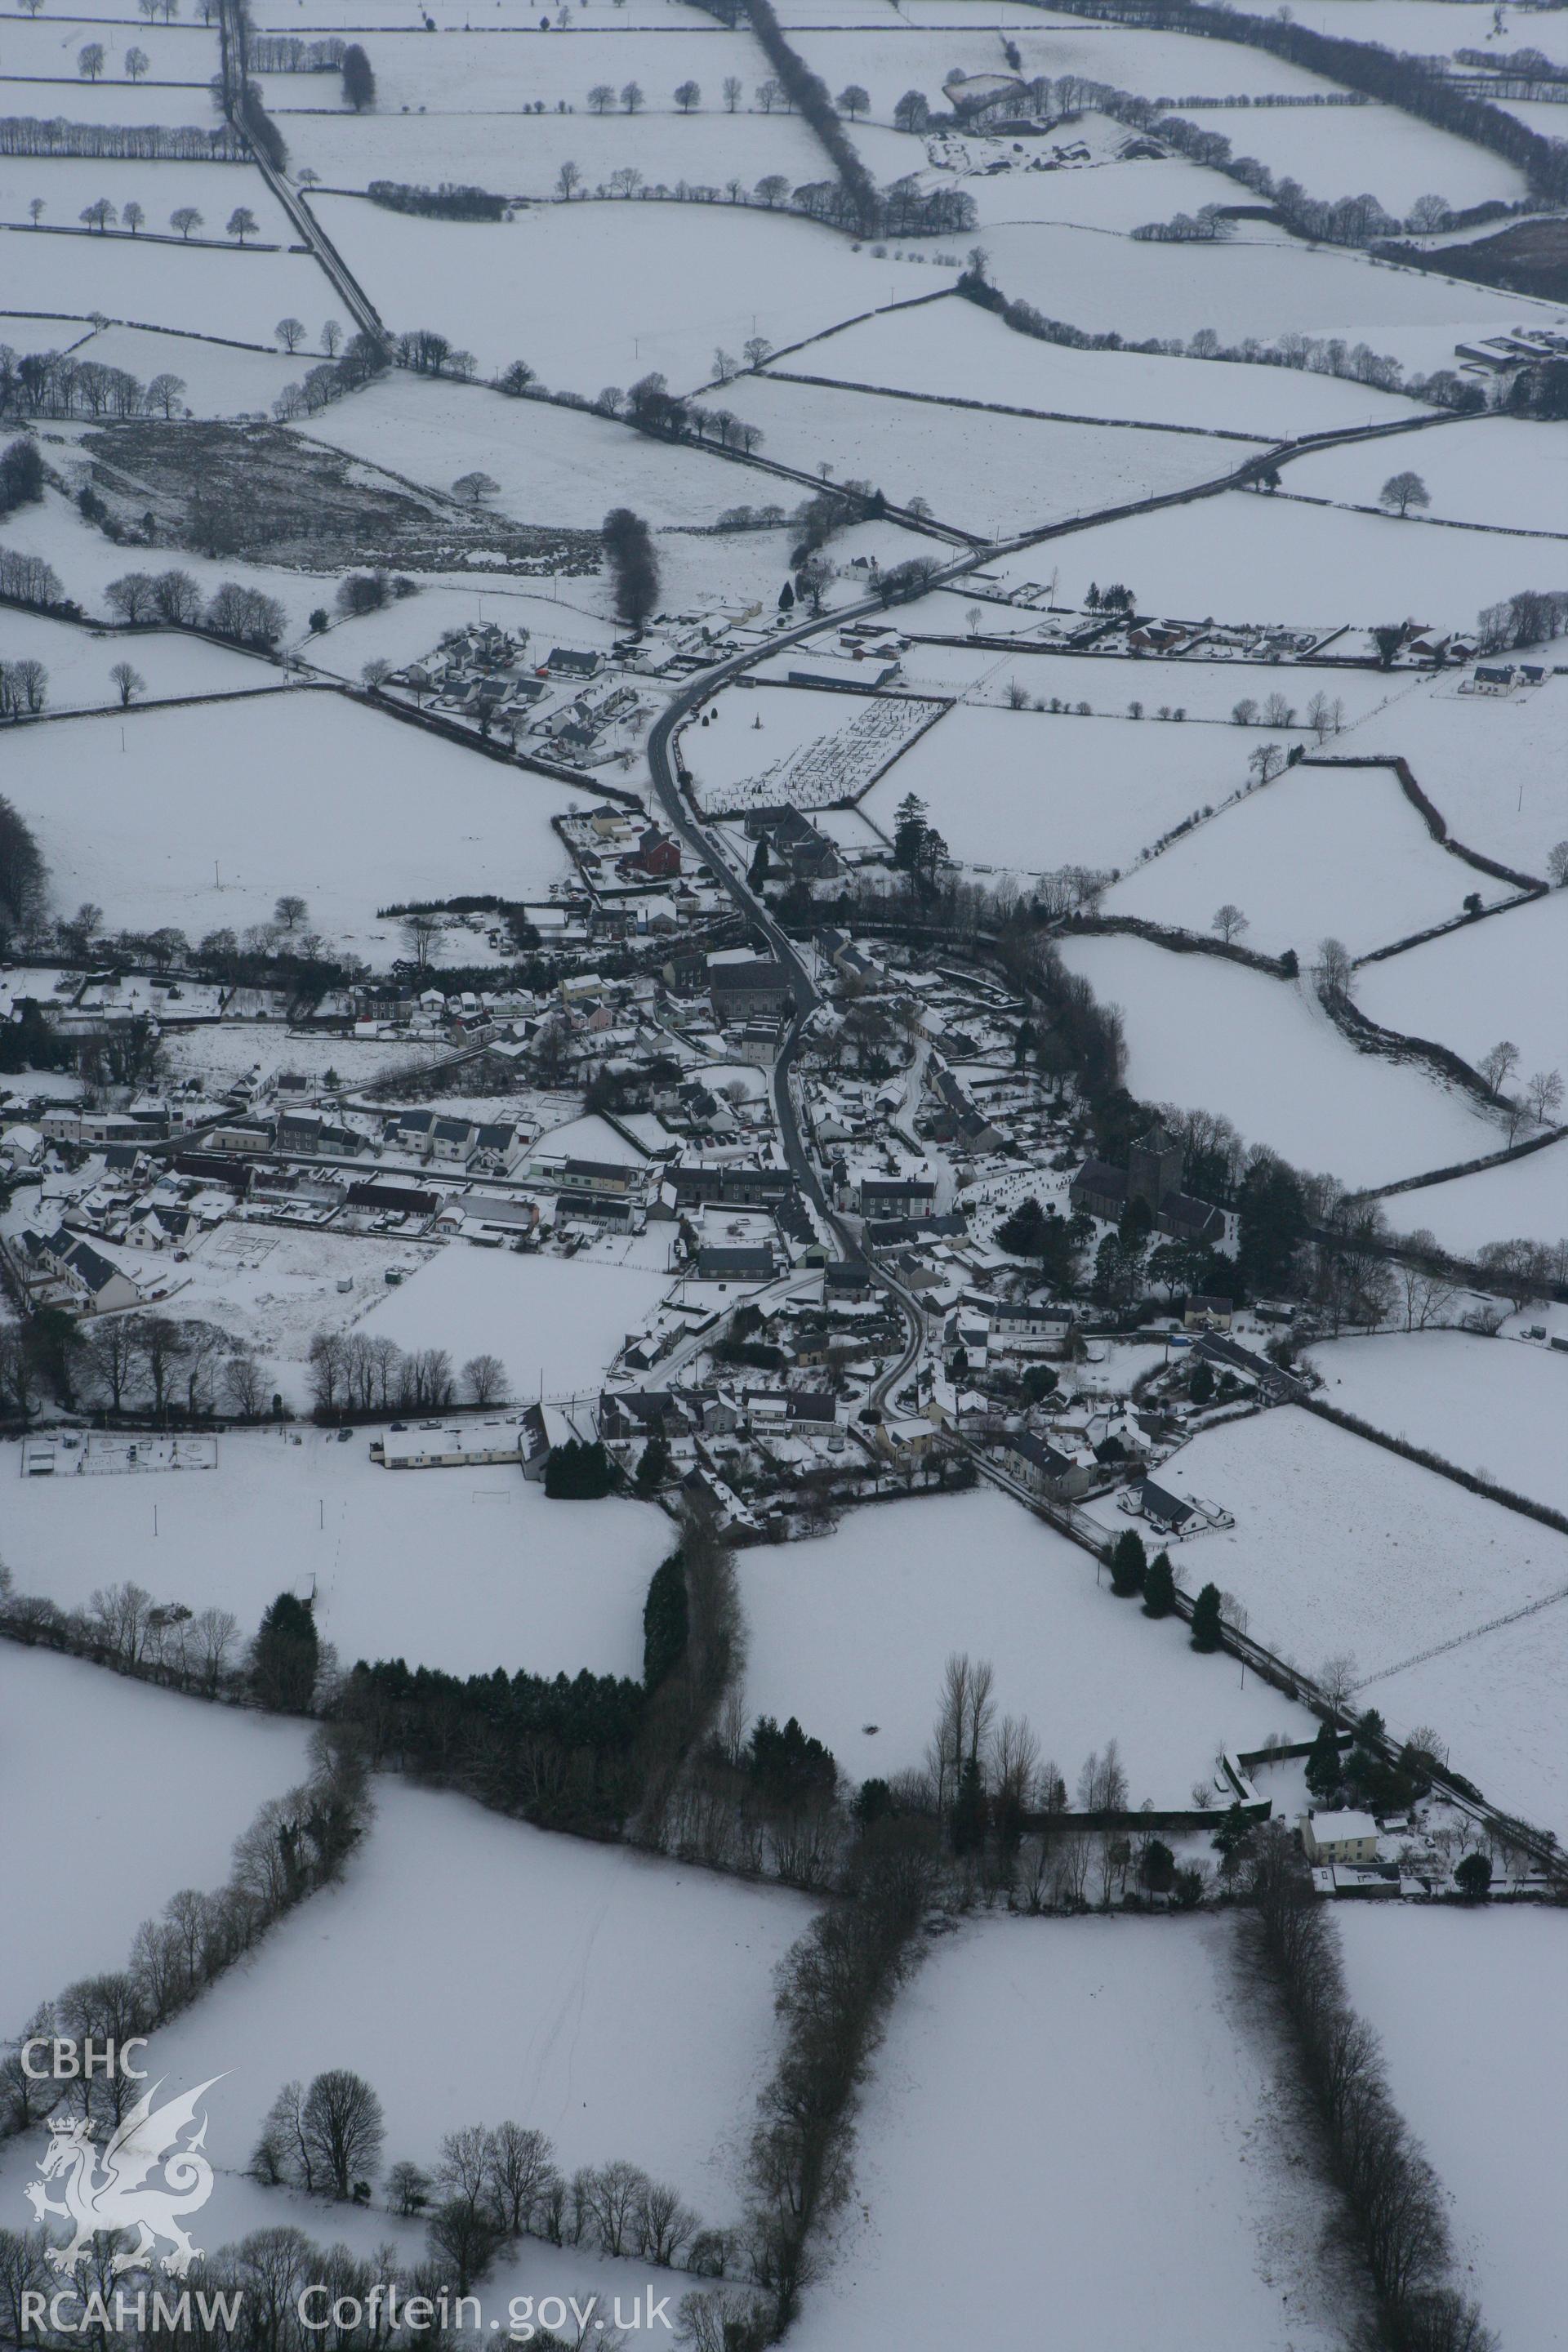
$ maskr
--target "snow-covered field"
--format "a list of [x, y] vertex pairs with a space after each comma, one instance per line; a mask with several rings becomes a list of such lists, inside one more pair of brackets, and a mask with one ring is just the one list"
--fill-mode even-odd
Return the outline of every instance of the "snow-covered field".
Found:
[[[54, 79], [0, 79], [0, 116], [49, 120], [65, 119], [77, 123], [153, 124], [212, 131], [216, 121], [206, 79], [172, 86], [117, 78], [90, 82], [78, 78], [74, 64], [62, 57]], [[139, 19], [133, 26], [125, 21], [113, 35], [103, 34], [106, 50], [114, 43], [139, 44], [144, 27]], [[85, 22], [79, 28], [81, 42], [100, 37], [100, 26]], [[216, 63], [216, 49], [203, 52], [203, 66], [208, 73]]]
[[1225, 446], [1190, 436], [1038, 421], [967, 410], [955, 414], [931, 403], [748, 375], [710, 394], [708, 405], [727, 410], [762, 429], [763, 454], [805, 473], [826, 466], [837, 477], [868, 479], [897, 505], [921, 497], [939, 519], [995, 537], [1211, 479], [1228, 472], [1237, 460]]
[[930, 291], [930, 270], [890, 258], [881, 265], [807, 220], [730, 206], [692, 205], [675, 212], [660, 203], [590, 203], [531, 210], [509, 224], [469, 224], [406, 217], [348, 197], [321, 197], [314, 208], [346, 259], [394, 325], [428, 325], [473, 351], [488, 373], [523, 355], [545, 383], [595, 395], [608, 382], [626, 387], [650, 370], [662, 370], [676, 391], [707, 382], [716, 344], [737, 353], [749, 337], [761, 333], [778, 347], [898, 296]]
[[[1568, 534], [1568, 451], [1529, 422], [1501, 415], [1458, 422], [1422, 436], [1394, 461], [1394, 453], [1376, 445], [1353, 445], [1307, 457], [1290, 467], [1285, 485], [1288, 491], [1359, 506], [1377, 507], [1381, 489], [1392, 473], [1408, 468], [1417, 472], [1430, 495], [1429, 517], [1538, 533]], [[1545, 563], [1553, 577], [1556, 550], [1520, 548], [1521, 559]]]
[[133, 1578], [161, 1601], [231, 1609], [247, 1638], [280, 1588], [315, 1595], [318, 1625], [348, 1667], [359, 1657], [395, 1657], [458, 1673], [512, 1672], [641, 1674], [642, 1608], [648, 1579], [671, 1543], [669, 1524], [652, 1507], [622, 1500], [552, 1504], [514, 1467], [390, 1472], [369, 1461], [367, 1431], [345, 1444], [305, 1426], [296, 1444], [284, 1429], [224, 1435], [216, 1470], [22, 1481], [15, 1444], [0, 1449], [0, 1480], [10, 1480], [5, 1551], [18, 1587], [76, 1606], [100, 1584]]
[[[889, 830], [898, 803], [911, 791], [926, 803], [930, 816], [960, 863], [1034, 873], [1079, 863], [1104, 870], [1125, 869], [1168, 828], [1206, 805], [1216, 805], [1247, 781], [1247, 736], [1237, 728], [964, 707], [951, 712], [905, 754], [868, 796], [867, 813]], [[1058, 694], [1057, 663], [1042, 659], [1003, 667], [1037, 698]], [[1144, 688], [1143, 669], [1130, 663], [1100, 670], [1104, 688]]]
[[[1179, 1582], [1190, 1591], [1211, 1580], [1248, 1608], [1253, 1636], [1312, 1675], [1329, 1655], [1351, 1654], [1362, 1679], [1380, 1674], [1428, 1646], [1468, 1633], [1495, 1617], [1568, 1588], [1568, 1538], [1296, 1407], [1202, 1432], [1166, 1465], [1166, 1480], [1233, 1513], [1235, 1529], [1211, 1531], [1179, 1547], [1173, 1557]], [[1393, 1703], [1394, 1684], [1377, 1685], [1390, 1693], [1386, 1713], [1397, 1728], [1418, 1718]], [[1470, 1768], [1456, 1734], [1452, 1759], [1462, 1772]]]
[[933, 1949], [899, 2002], [860, 2118], [858, 2178], [837, 2261], [810, 2290], [793, 2339], [804, 2352], [982, 2341], [1009, 2316], [1064, 2351], [1171, 2352], [1180, 2343], [1215, 2352], [1329, 2352], [1346, 2339], [1319, 2240], [1331, 2230], [1332, 2203], [1301, 2154], [1278, 2079], [1279, 2059], [1247, 2005], [1229, 1920], [1048, 1922], [1000, 1918], [972, 1925]]
[[1501, 1166], [1392, 1197], [1385, 1205], [1392, 1224], [1399, 1231], [1429, 1230], [1446, 1248], [1470, 1256], [1484, 1244], [1520, 1236], [1552, 1245], [1568, 1232], [1568, 1145], [1558, 1143]]
[[1350, 2000], [1381, 2035], [1394, 2100], [1424, 2143], [1451, 2200], [1449, 2218], [1466, 2284], [1505, 2345], [1552, 2352], [1568, 2344], [1568, 2243], [1557, 2222], [1558, 2188], [1568, 2162], [1568, 2029], [1559, 1997], [1564, 1953], [1563, 1915], [1545, 1909], [1418, 1909], [1406, 1906], [1340, 1905], [1337, 1908]]
[[1454, 1329], [1340, 1339], [1314, 1349], [1311, 1359], [1327, 1381], [1327, 1402], [1452, 1463], [1559, 1510], [1568, 1511], [1568, 1468], [1557, 1443], [1568, 1421], [1568, 1358], [1537, 1344], [1477, 1336]]
[[1344, 195], [1371, 193], [1397, 220], [1425, 194], [1436, 192], [1456, 210], [1494, 199], [1512, 202], [1524, 193], [1522, 173], [1485, 150], [1391, 107], [1373, 105], [1328, 109], [1273, 108], [1225, 116], [1214, 125], [1230, 138], [1235, 155], [1255, 157], [1268, 166], [1278, 182], [1293, 178], [1316, 198], [1331, 202]]
[[741, 1553], [737, 1566], [751, 1638], [746, 1683], [747, 1714], [797, 1715], [808, 1731], [826, 1741], [851, 1782], [920, 1768], [935, 1718], [945, 1660], [955, 1650], [994, 1664], [998, 1710], [1026, 1716], [1072, 1788], [1087, 1753], [1118, 1740], [1135, 1804], [1185, 1805], [1194, 1780], [1208, 1783], [1220, 1749], [1261, 1746], [1270, 1732], [1302, 1738], [1303, 1712], [1254, 1678], [1241, 1689], [1234, 1662], [1196, 1656], [1176, 1621], [1152, 1622], [1096, 1584], [1092, 1560], [1005, 1496], [988, 1489], [970, 1496], [885, 1505], [854, 1513], [829, 1537], [781, 1549], [762, 1547]]
[[[520, 148], [531, 134], [523, 113], [542, 100], [552, 114], [559, 101], [588, 117], [590, 89], [606, 82], [617, 92], [613, 111], [622, 110], [621, 89], [635, 81], [648, 111], [668, 113], [687, 133], [688, 177], [706, 176], [700, 163], [703, 111], [679, 116], [672, 93], [689, 78], [700, 85], [707, 111], [722, 108], [721, 81], [731, 73], [744, 79], [748, 105], [754, 83], [767, 78], [764, 60], [747, 37], [686, 13], [652, 30], [606, 20], [562, 31], [484, 21], [482, 9], [474, 28], [446, 26], [433, 38], [422, 29], [383, 31], [363, 40], [376, 78], [378, 110], [396, 116], [405, 109], [428, 115], [515, 113]], [[337, 109], [342, 105], [338, 75], [258, 75], [268, 109]], [[461, 126], [454, 124], [452, 152], [442, 176], [452, 178], [462, 158]], [[306, 27], [285, 20], [279, 29], [303, 33]]]
[[387, 1333], [405, 1348], [447, 1347], [457, 1365], [477, 1352], [494, 1352], [507, 1364], [515, 1397], [597, 1394], [605, 1372], [630, 1334], [639, 1329], [669, 1285], [661, 1271], [634, 1271], [595, 1263], [483, 1250], [458, 1242], [437, 1253], [416, 1274], [377, 1303], [363, 1327], [372, 1336]]
[[1559, 892], [1512, 909], [1505, 917], [1453, 933], [1363, 970], [1357, 978], [1356, 1000], [1372, 1017], [1387, 1025], [1435, 1038], [1455, 1048], [1474, 1065], [1500, 1039], [1510, 1038], [1521, 1048], [1520, 1070], [1509, 1087], [1518, 1087], [1535, 1071], [1561, 1068], [1568, 1058], [1568, 894]]
[[[1386, 519], [1268, 499], [1267, 496], [1236, 490], [1208, 500], [1086, 530], [1064, 548], [1064, 573], [1075, 597], [1090, 580], [1122, 580], [1134, 588], [1140, 610], [1236, 623], [1373, 625], [1406, 615], [1436, 629], [1472, 628], [1479, 607], [1557, 574], [1538, 548], [1504, 532], [1403, 530]], [[1005, 581], [1039, 578], [1042, 550], [1006, 559], [994, 567]]]
[[10, 607], [0, 612], [0, 663], [38, 658], [48, 671], [47, 709], [120, 708], [121, 690], [109, 676], [111, 668], [128, 661], [145, 682], [136, 692], [136, 701], [274, 688], [282, 683], [281, 674], [270, 664], [236, 650], [180, 634], [106, 634]]
[[[123, 76], [123, 51], [138, 47], [147, 59], [146, 78], [153, 83], [204, 83], [216, 67], [216, 37], [214, 28], [190, 25], [138, 22], [128, 8], [121, 10], [119, 19], [99, 31], [72, 9], [68, 15], [48, 14], [27, 19], [11, 11], [0, 30], [0, 68], [7, 77], [75, 79], [79, 78], [78, 57], [84, 43], [100, 40], [106, 55], [101, 73], [110, 86]], [[64, 108], [40, 106], [37, 110], [48, 113], [68, 111]]]
[[350, 451], [441, 490], [474, 468], [488, 472], [500, 486], [495, 509], [519, 521], [596, 530], [609, 506], [631, 502], [655, 528], [711, 524], [727, 509], [742, 504], [796, 504], [792, 487], [695, 448], [650, 441], [624, 424], [540, 402], [512, 400], [481, 388], [395, 373], [305, 422], [299, 428], [310, 438]]
[[[276, 320], [289, 314], [312, 319], [324, 307], [337, 307], [332, 288], [309, 254], [156, 242], [125, 236], [56, 236], [19, 229], [0, 231], [0, 276], [5, 302], [13, 309], [86, 314], [100, 310], [130, 323], [195, 331], [260, 343], [269, 341]], [[258, 176], [233, 170], [231, 208], [249, 205], [261, 187]], [[111, 195], [115, 165], [101, 166], [100, 193]]]
[[[1106, 901], [1106, 909], [1205, 932], [1221, 904], [1238, 904], [1248, 921], [1246, 945], [1273, 954], [1294, 946], [1305, 966], [1319, 939], [1336, 936], [1356, 955], [1459, 915], [1467, 897], [1477, 891], [1487, 904], [1512, 894], [1510, 887], [1456, 859], [1436, 844], [1391, 770], [1298, 767], [1222, 813], [1129, 877]], [[1418, 1019], [1395, 1020], [1358, 988], [1358, 998], [1374, 1016], [1404, 1029], [1419, 1028]], [[1510, 992], [1517, 989], [1519, 963], [1512, 960]], [[1396, 962], [1370, 968], [1378, 974], [1400, 968]], [[1233, 730], [1232, 743], [1247, 743], [1247, 733]]]
[[674, 110], [663, 81], [649, 92], [650, 110], [629, 116], [619, 104], [601, 117], [578, 101], [575, 112], [522, 115], [502, 112], [426, 112], [405, 114], [289, 113], [287, 105], [321, 105], [316, 84], [304, 82], [299, 98], [288, 95], [280, 120], [297, 167], [312, 167], [328, 188], [361, 189], [376, 178], [435, 184], [456, 177], [496, 194], [542, 199], [555, 194], [562, 163], [575, 163], [583, 193], [590, 194], [623, 169], [636, 169], [648, 186], [686, 183], [726, 192], [734, 179], [748, 196], [763, 175], [783, 173], [793, 187], [820, 174], [822, 153], [799, 116], [749, 111], [750, 97], [733, 115], [721, 109], [722, 59], [709, 64], [707, 43], [697, 76], [704, 91], [704, 109], [686, 118]]
[[[1366, 1187], [1468, 1160], [1503, 1146], [1503, 1131], [1416, 1068], [1355, 1053], [1318, 1010], [1306, 981], [1294, 985], [1202, 953], [1176, 955], [1136, 938], [1073, 938], [1063, 942], [1064, 961], [1089, 980], [1099, 1000], [1121, 1005], [1126, 1020], [1129, 1087], [1142, 1098], [1204, 1108], [1229, 1118], [1248, 1142], [1268, 1143], [1298, 1167], [1331, 1173], [1349, 1185]], [[1424, 1194], [1400, 1197], [1410, 1223], [1431, 1223]]]
[[[181, 2087], [223, 2075], [210, 2095], [208, 2147], [219, 2180], [202, 2219], [205, 2242], [216, 2245], [249, 2229], [313, 2217], [243, 2177], [260, 2124], [281, 2084], [339, 2065], [360, 2071], [380, 2094], [387, 2119], [386, 2162], [410, 2157], [431, 2169], [445, 2132], [509, 2119], [546, 2132], [564, 2169], [624, 2158], [672, 2182], [711, 2226], [739, 2219], [740, 2168], [754, 2096], [773, 2058], [772, 1971], [810, 1917], [801, 1898], [534, 1830], [487, 1812], [468, 1800], [382, 1780], [374, 1825], [338, 1885], [308, 1900], [188, 2012], [153, 2038], [145, 2063]], [[437, 1965], [417, 1921], [434, 1901], [446, 1923]], [[314, 2233], [337, 2236], [337, 2215], [317, 2206]], [[455, 2019], [484, 2029], [454, 2032]]]
[[[568, 792], [542, 778], [466, 757], [461, 750], [324, 692], [309, 695], [309, 760], [298, 757], [304, 720], [303, 695], [74, 720], [68, 748], [57, 727], [28, 730], [8, 746], [6, 793], [36, 824], [62, 898], [100, 902], [111, 925], [181, 927], [193, 940], [216, 925], [237, 929], [268, 919], [279, 892], [304, 894], [317, 929], [383, 964], [399, 951], [395, 925], [376, 923], [377, 905], [477, 890], [526, 898], [566, 867], [548, 818], [569, 804]], [[331, 777], [331, 796], [323, 802], [321, 779]]]
[[[272, 404], [289, 383], [295, 382], [322, 356], [313, 346], [316, 334], [333, 307], [331, 289], [323, 288], [320, 302], [324, 317], [309, 320], [307, 347], [292, 357], [279, 348], [265, 352], [238, 348], [195, 335], [152, 331], [118, 325], [89, 332], [78, 350], [77, 357], [128, 371], [144, 385], [163, 373], [175, 373], [185, 388], [178, 399], [192, 415], [221, 417], [270, 413]], [[7, 328], [0, 321], [0, 331], [20, 350], [76, 343], [80, 327], [47, 336], [35, 326]]]
[[940, 715], [940, 705], [911, 697], [847, 697], [838, 690], [764, 687], [720, 698], [721, 718], [687, 727], [681, 744], [700, 803], [709, 811], [786, 803], [806, 811], [860, 795], [881, 769], [899, 761], [900, 750]]
[[[255, 215], [258, 242], [286, 246], [293, 241], [292, 226], [258, 171], [242, 164], [107, 159], [61, 159], [6, 156], [0, 158], [0, 223], [26, 223], [32, 199], [43, 199], [42, 228], [78, 228], [81, 210], [105, 196], [120, 210], [131, 200], [142, 205], [147, 233], [168, 237], [172, 211], [190, 205], [204, 216], [195, 235], [209, 242], [223, 240], [226, 223], [237, 207], [246, 206]], [[105, 279], [117, 276], [121, 247], [113, 244]], [[39, 238], [47, 254], [58, 254], [62, 240]], [[12, 247], [3, 247], [5, 263], [11, 262]], [[256, 340], [268, 340], [270, 324]], [[322, 296], [332, 292], [322, 281]]]
[[1260, 243], [1167, 245], [1107, 236], [1092, 230], [1027, 224], [995, 226], [985, 235], [993, 281], [1010, 298], [1026, 299], [1047, 315], [1089, 331], [1115, 330], [1131, 338], [1181, 336], [1213, 327], [1227, 345], [1253, 336], [1267, 341], [1291, 331], [1363, 341], [1421, 371], [1452, 364], [1455, 341], [1500, 331], [1524, 318], [1546, 324], [1555, 314], [1550, 307], [1472, 286], [1457, 291], [1446, 279], [1375, 264], [1345, 249]]
[[1287, 369], [1112, 352], [1079, 351], [1017, 333], [992, 314], [956, 297], [949, 303], [900, 308], [828, 336], [780, 362], [784, 369], [837, 379], [1050, 412], [1199, 427], [1272, 439], [1365, 421], [1369, 415], [1414, 414], [1411, 404], [1342, 380]]
[[[1329, 87], [1317, 77], [1244, 45], [1205, 41], [1161, 31], [1074, 23], [1069, 29], [1041, 25], [1032, 14], [1025, 24], [1015, 11], [1011, 18], [1023, 79], [1074, 75], [1154, 98], [1274, 93], [1310, 93]], [[873, 118], [887, 121], [904, 88], [923, 88], [935, 106], [947, 74], [955, 67], [968, 75], [1007, 70], [994, 12], [944, 5], [927, 13], [919, 31], [911, 33], [885, 15], [871, 30], [803, 30], [797, 44], [802, 53], [835, 92], [849, 79], [865, 85], [871, 98]]]
[[[1346, 750], [1402, 754], [1457, 840], [1544, 880], [1549, 851], [1568, 831], [1568, 807], [1563, 791], [1562, 749], [1568, 728], [1568, 684], [1552, 676], [1542, 687], [1499, 698], [1461, 694], [1454, 679], [1440, 677], [1363, 728]], [[1554, 555], [1513, 540], [1493, 576], [1499, 596], [1556, 575]], [[1413, 558], [1411, 604], [1418, 614], [1427, 605], [1419, 585], [1425, 561], [1447, 544], [1481, 545], [1479, 533], [1429, 532], [1405, 551]], [[1324, 517], [1325, 521], [1375, 532], [1384, 526], [1360, 518]], [[1457, 593], [1439, 600], [1446, 613], [1464, 612]], [[1547, 646], [1537, 656], [1550, 666], [1561, 649]]]
[[[184, 1698], [73, 1659], [0, 1642], [0, 1865], [11, 1892], [0, 1949], [0, 2042], [18, 2032], [38, 2004], [85, 1974], [122, 1967], [139, 1924], [183, 1886], [215, 1887], [226, 1876], [230, 1848], [264, 1801], [283, 1794], [305, 1769], [306, 1726]], [[116, 1527], [104, 1541], [79, 1598], [129, 1573], [116, 1559], [126, 1528]], [[7, 1477], [7, 1550], [14, 1558], [12, 1502], [17, 1495], [16, 1448], [6, 1447], [0, 1477]], [[108, 1478], [85, 1484], [115, 1490], [121, 1483]]]

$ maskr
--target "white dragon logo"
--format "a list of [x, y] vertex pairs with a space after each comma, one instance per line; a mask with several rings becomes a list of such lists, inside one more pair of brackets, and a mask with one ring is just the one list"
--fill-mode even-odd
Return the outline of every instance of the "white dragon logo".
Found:
[[[154, 2083], [117, 2126], [102, 2149], [101, 2170], [90, 2120], [51, 2121], [49, 2145], [26, 2193], [38, 2221], [57, 2218], [71, 2225], [75, 2235], [68, 2245], [48, 2248], [48, 2261], [59, 2273], [74, 2271], [98, 2232], [135, 2230], [137, 2244], [114, 2255], [113, 2273], [150, 2267], [156, 2242], [166, 2239], [174, 2250], [161, 2259], [163, 2271], [181, 2277], [203, 2251], [193, 2243], [178, 2217], [200, 2210], [211, 2194], [214, 2172], [204, 2150], [206, 2129], [205, 2115], [185, 2147], [175, 2146], [182, 2134], [196, 2122], [197, 2103], [220, 2075], [153, 2110], [151, 2104], [162, 2083]], [[63, 2181], [63, 2201], [48, 2198], [42, 2184], [57, 2178]], [[162, 2183], [148, 2178], [161, 2171]]]

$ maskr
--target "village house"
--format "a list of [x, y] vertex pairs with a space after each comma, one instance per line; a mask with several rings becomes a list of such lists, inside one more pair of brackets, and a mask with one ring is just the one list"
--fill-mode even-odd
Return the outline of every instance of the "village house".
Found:
[[80, 1237], [61, 1227], [47, 1241], [29, 1231], [21, 1237], [26, 1255], [57, 1280], [83, 1311], [97, 1315], [132, 1307], [141, 1303], [142, 1293], [131, 1278]]
[[1023, 1430], [1005, 1434], [995, 1449], [1001, 1465], [1027, 1492], [1054, 1500], [1065, 1500], [1084, 1493], [1093, 1482], [1097, 1471], [1094, 1462], [1077, 1460], [1032, 1431]]
[[1300, 1825], [1303, 1849], [1309, 1863], [1328, 1864], [1369, 1864], [1376, 1862], [1379, 1832], [1375, 1819], [1368, 1812], [1348, 1811], [1305, 1815]]

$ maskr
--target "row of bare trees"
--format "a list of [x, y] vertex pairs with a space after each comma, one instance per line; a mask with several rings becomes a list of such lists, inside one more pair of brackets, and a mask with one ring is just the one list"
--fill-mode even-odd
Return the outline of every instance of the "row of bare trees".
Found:
[[310, 1389], [316, 1412], [447, 1410], [458, 1398], [480, 1409], [503, 1401], [507, 1385], [506, 1367], [491, 1353], [475, 1354], [455, 1375], [448, 1351], [436, 1347], [405, 1351], [389, 1335], [323, 1330], [314, 1336], [309, 1352]]
[[1377, 2034], [1351, 2008], [1344, 1984], [1337, 1934], [1330, 1911], [1313, 1895], [1310, 1879], [1294, 1838], [1281, 1824], [1268, 1824], [1255, 1838], [1250, 1890], [1258, 1955], [1278, 1986], [1291, 2025], [1303, 2081], [1322, 2124], [1333, 2168], [1378, 2303], [1384, 2340], [1414, 2352], [1491, 2352], [1497, 2341], [1474, 2302], [1452, 2283], [1453, 2261], [1443, 2190], [1426, 2156], [1393, 2102]]
[[359, 1743], [339, 1727], [321, 1727], [312, 1737], [310, 1775], [300, 1786], [266, 1803], [235, 1845], [229, 1878], [216, 1892], [183, 1889], [138, 1929], [126, 1968], [82, 1979], [33, 2013], [16, 2042], [0, 2047], [0, 2137], [26, 2129], [58, 2106], [118, 2125], [138, 2091], [134, 2079], [117, 2070], [85, 2080], [34, 2080], [22, 2064], [23, 2043], [31, 2037], [119, 2044], [152, 2032], [178, 2013], [255, 1946], [275, 1921], [317, 1889], [333, 1880], [369, 1824], [374, 1806]]

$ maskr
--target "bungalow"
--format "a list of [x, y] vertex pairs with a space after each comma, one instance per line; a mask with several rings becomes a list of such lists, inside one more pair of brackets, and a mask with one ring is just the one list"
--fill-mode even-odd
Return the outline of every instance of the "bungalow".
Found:
[[602, 656], [597, 651], [566, 648], [556, 646], [549, 655], [545, 667], [553, 675], [575, 677], [594, 677], [602, 666]]
[[1179, 1538], [1196, 1522], [1201, 1526], [1208, 1523], [1194, 1503], [1174, 1495], [1146, 1478], [1121, 1497], [1122, 1507], [1143, 1517], [1157, 1533]]
[[697, 1279], [706, 1282], [764, 1284], [773, 1279], [774, 1257], [772, 1247], [764, 1244], [703, 1247], [699, 1251], [696, 1265]]
[[1376, 1862], [1379, 1830], [1374, 1817], [1363, 1811], [1346, 1811], [1320, 1814], [1309, 1813], [1300, 1823], [1303, 1850], [1310, 1863], [1330, 1864], [1363, 1864]]
[[495, 1420], [433, 1429], [390, 1430], [370, 1442], [371, 1459], [390, 1469], [414, 1469], [440, 1466], [469, 1466], [522, 1463], [524, 1447], [522, 1426], [517, 1420]]

